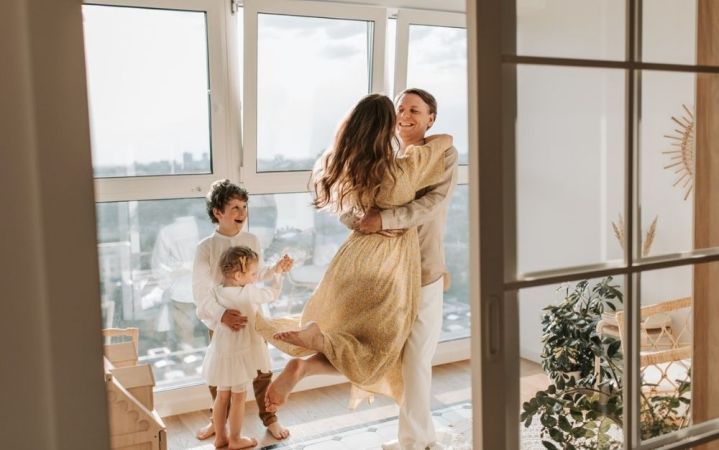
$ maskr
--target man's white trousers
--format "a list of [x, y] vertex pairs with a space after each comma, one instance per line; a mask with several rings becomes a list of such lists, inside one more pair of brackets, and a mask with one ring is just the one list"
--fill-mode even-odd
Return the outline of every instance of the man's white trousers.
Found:
[[436, 437], [431, 412], [431, 397], [432, 359], [436, 350], [443, 319], [443, 278], [431, 284], [421, 288], [421, 298], [418, 315], [405, 346], [402, 367], [405, 393], [403, 403], [400, 408], [398, 437], [401, 448], [406, 450], [423, 449], [435, 441]]

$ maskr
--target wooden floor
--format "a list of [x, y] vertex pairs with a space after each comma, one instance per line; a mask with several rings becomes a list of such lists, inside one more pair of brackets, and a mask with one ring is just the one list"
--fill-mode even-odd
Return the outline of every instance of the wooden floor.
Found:
[[[397, 407], [391, 399], [377, 397], [372, 405], [363, 404], [356, 411], [351, 411], [346, 408], [349, 389], [348, 383], [339, 385], [292, 394], [288, 403], [281, 411], [279, 415], [282, 424], [289, 428], [294, 438], [309, 437], [344, 429], [364, 423], [379, 421], [397, 416], [399, 411]], [[432, 410], [461, 402], [471, 402], [471, 372], [469, 360], [435, 367], [433, 371], [432, 402]], [[190, 449], [197, 450], [213, 450], [212, 440], [198, 441], [195, 437], [195, 431], [206, 423], [210, 413], [206, 410], [197, 412], [164, 418], [168, 431], [168, 448], [172, 450]], [[537, 364], [523, 360], [521, 367], [522, 378], [520, 392], [523, 401], [532, 396], [536, 390], [546, 388], [546, 378]], [[257, 415], [257, 406], [254, 402], [248, 402], [243, 429], [243, 434], [257, 438], [261, 446], [277, 443], [265, 430]]]

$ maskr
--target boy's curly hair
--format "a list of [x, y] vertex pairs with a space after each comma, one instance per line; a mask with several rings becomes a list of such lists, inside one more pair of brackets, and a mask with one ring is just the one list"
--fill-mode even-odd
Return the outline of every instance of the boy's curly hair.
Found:
[[226, 205], [233, 199], [238, 199], [247, 202], [249, 198], [247, 190], [233, 183], [228, 179], [224, 179], [213, 182], [206, 196], [206, 209], [212, 223], [218, 223], [218, 219], [214, 215], [213, 210], [217, 209], [223, 212]]
[[220, 261], [220, 268], [223, 275], [226, 276], [238, 272], [245, 273], [249, 271], [251, 263], [257, 263], [259, 259], [258, 254], [248, 247], [242, 246], [235, 246], [227, 249], [222, 255]]

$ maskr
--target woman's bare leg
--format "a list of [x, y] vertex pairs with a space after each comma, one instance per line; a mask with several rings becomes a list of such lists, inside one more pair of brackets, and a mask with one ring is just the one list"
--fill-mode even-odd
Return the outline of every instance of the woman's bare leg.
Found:
[[315, 351], [319, 353], [324, 353], [324, 336], [319, 326], [316, 322], [312, 321], [307, 323], [301, 330], [280, 332], [273, 335], [274, 338], [288, 343]]
[[268, 411], [275, 412], [285, 404], [292, 390], [299, 381], [305, 377], [314, 375], [325, 374], [337, 374], [338, 372], [330, 363], [324, 355], [319, 353], [306, 359], [295, 358], [290, 360], [278, 377], [269, 385], [265, 398], [265, 404]]

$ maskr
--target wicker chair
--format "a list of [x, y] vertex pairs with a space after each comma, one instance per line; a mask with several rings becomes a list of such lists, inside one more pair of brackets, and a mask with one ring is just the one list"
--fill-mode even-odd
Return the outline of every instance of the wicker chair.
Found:
[[[640, 368], [642, 392], [650, 396], [670, 394], [677, 391], [680, 385], [690, 381], [690, 375], [692, 352], [692, 297], [688, 297], [641, 307], [641, 331]], [[625, 316], [624, 311], [617, 311], [616, 318], [620, 339], [624, 339], [623, 333]]]

